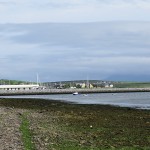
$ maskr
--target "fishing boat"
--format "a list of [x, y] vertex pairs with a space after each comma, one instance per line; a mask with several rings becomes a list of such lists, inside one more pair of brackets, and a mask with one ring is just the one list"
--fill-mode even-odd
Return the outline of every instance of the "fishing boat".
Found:
[[73, 95], [78, 95], [79, 93], [78, 92], [74, 92]]

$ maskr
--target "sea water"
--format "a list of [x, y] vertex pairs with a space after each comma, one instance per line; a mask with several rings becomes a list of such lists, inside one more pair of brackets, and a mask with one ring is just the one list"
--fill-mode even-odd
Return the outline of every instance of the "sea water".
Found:
[[150, 92], [133, 92], [129, 93], [105, 93], [81, 94], [79, 93], [78, 95], [68, 94], [58, 94], [40, 95], [27, 95], [9, 96], [1, 96], [1, 98], [34, 98], [52, 100], [57, 100], [66, 101], [78, 104], [98, 104], [109, 105], [113, 105], [123, 107], [130, 107], [140, 109], [149, 109], [150, 111]]

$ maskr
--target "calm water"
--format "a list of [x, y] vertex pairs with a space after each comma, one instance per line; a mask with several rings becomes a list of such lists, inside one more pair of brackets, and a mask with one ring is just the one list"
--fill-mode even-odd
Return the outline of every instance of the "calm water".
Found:
[[75, 103], [80, 104], [106, 104], [119, 106], [124, 107], [132, 107], [140, 109], [149, 109], [150, 111], [150, 92], [135, 92], [131, 93], [105, 93], [91, 94], [85, 95], [81, 94], [77, 95], [67, 94], [46, 95], [33, 95], [15, 96], [2, 96], [0, 97], [18, 98], [36, 98], [54, 100], [61, 100]]

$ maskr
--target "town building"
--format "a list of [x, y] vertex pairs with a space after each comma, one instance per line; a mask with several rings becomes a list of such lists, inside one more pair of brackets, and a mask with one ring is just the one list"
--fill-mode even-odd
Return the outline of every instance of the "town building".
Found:
[[39, 85], [37, 84], [31, 84], [27, 85], [0, 85], [0, 90], [29, 90], [38, 89], [39, 87]]

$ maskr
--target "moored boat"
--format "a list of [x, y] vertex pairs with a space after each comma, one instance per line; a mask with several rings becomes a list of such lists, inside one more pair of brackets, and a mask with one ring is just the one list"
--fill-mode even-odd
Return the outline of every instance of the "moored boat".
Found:
[[78, 92], [74, 92], [73, 95], [78, 95], [79, 93]]

